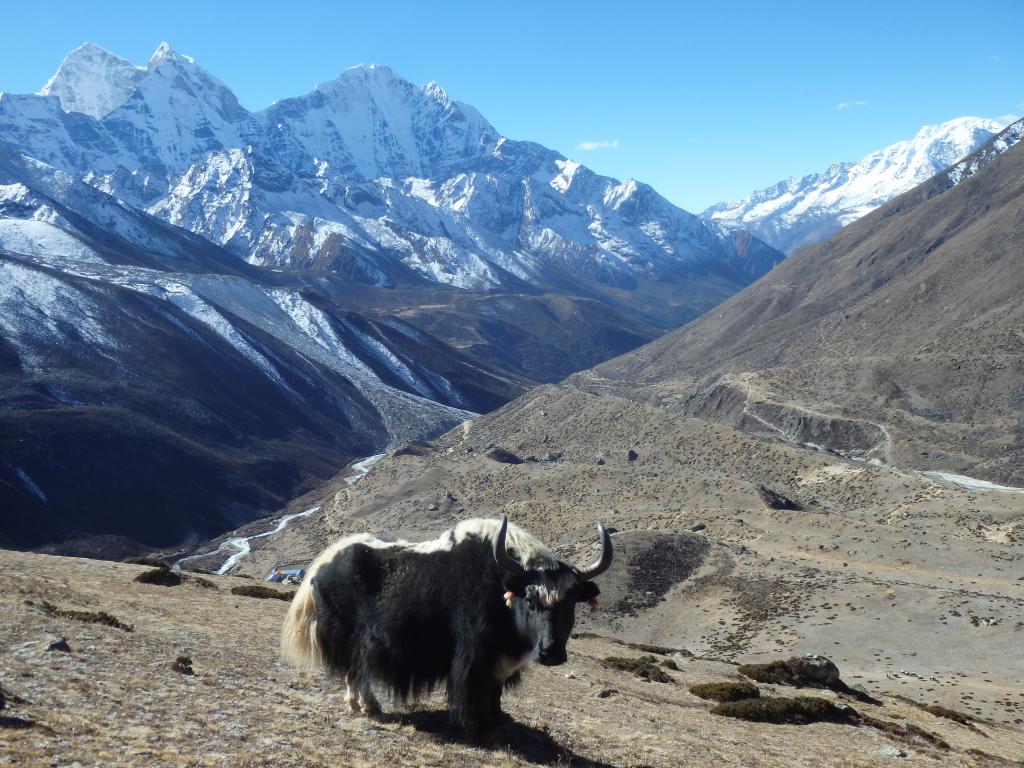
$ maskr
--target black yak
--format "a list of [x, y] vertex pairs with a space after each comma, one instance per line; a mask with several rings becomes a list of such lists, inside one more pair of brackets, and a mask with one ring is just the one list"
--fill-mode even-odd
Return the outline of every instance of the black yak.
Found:
[[373, 690], [375, 685], [399, 700], [409, 700], [446, 682], [449, 713], [454, 723], [474, 736], [491, 729], [504, 717], [499, 703], [504, 687], [519, 682], [519, 670], [533, 658], [543, 665], [557, 665], [567, 661], [566, 644], [575, 620], [576, 603], [594, 601], [600, 590], [591, 580], [611, 565], [613, 543], [601, 523], [597, 525], [602, 553], [592, 566], [580, 570], [557, 559], [546, 546], [522, 529], [503, 520], [467, 519], [435, 540], [419, 543], [385, 542], [365, 534], [345, 537], [328, 548], [314, 561], [291, 604], [282, 630], [281, 649], [283, 658], [309, 668], [323, 668], [347, 681], [347, 702], [352, 710], [373, 714], [380, 712]]

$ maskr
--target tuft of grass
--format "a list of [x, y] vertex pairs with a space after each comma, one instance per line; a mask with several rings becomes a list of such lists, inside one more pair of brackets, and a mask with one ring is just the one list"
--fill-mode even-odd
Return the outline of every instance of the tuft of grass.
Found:
[[769, 684], [781, 684], [788, 685], [794, 682], [791, 672], [785, 661], [779, 660], [765, 663], [740, 665], [737, 669], [739, 673], [757, 682]]
[[975, 722], [974, 718], [967, 714], [948, 708], [938, 705], [921, 705], [921, 709], [935, 716], [947, 719], [958, 723], [964, 725], [970, 726]]
[[719, 682], [697, 684], [690, 686], [689, 691], [700, 698], [720, 702], [730, 702], [756, 698], [760, 697], [760, 690], [755, 686], [746, 682], [723, 681]]
[[122, 561], [124, 564], [142, 565], [168, 569], [169, 565], [157, 557], [151, 556], [137, 556], [128, 558]]
[[166, 567], [157, 567], [139, 574], [134, 579], [134, 581], [143, 584], [156, 585], [168, 587], [177, 586], [182, 583], [181, 576], [173, 571]]
[[264, 599], [277, 599], [285, 601], [291, 601], [295, 593], [294, 591], [283, 591], [261, 585], [242, 585], [231, 588], [231, 593], [236, 595]]
[[653, 656], [648, 655], [637, 658], [623, 657], [607, 657], [602, 662], [605, 667], [631, 673], [643, 679], [654, 682], [670, 683], [674, 682], [673, 678], [657, 665], [657, 659]]
[[84, 611], [69, 609], [62, 609], [46, 601], [36, 603], [31, 600], [26, 600], [25, 605], [36, 608], [48, 615], [75, 620], [79, 622], [100, 624], [123, 630], [127, 632], [132, 632], [134, 627], [123, 622], [105, 611]]
[[672, 655], [677, 654], [689, 658], [693, 657], [692, 653], [684, 649], [679, 649], [643, 643], [639, 643], [624, 641], [617, 638], [609, 637], [589, 631], [581, 631], [570, 634], [571, 639], [596, 639], [603, 640], [647, 654], [664, 655]]
[[188, 582], [195, 584], [203, 588], [210, 589], [217, 589], [216, 584], [209, 580], [201, 577], [189, 575], [187, 578]]
[[192, 661], [190, 657], [186, 655], [179, 655], [171, 666], [172, 670], [181, 674], [188, 675], [193, 675]]
[[749, 698], [737, 701], [726, 701], [715, 705], [710, 712], [714, 714], [751, 721], [781, 724], [804, 724], [818, 722], [856, 722], [857, 713], [850, 708], [840, 708], [828, 700], [816, 697], [797, 696], [792, 698], [776, 697]]
[[880, 720], [869, 716], [861, 715], [859, 719], [860, 724], [877, 729], [894, 739], [912, 746], [929, 746], [944, 751], [948, 751], [952, 748], [946, 741], [937, 735], [908, 722], [901, 724]]
[[902, 695], [896, 695], [895, 698], [914, 707], [927, 712], [935, 716], [950, 720], [972, 728], [977, 719], [971, 715], [939, 705], [923, 703]]

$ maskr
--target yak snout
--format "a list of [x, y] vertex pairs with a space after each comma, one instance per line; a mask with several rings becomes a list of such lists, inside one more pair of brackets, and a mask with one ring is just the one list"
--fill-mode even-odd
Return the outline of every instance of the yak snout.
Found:
[[568, 659], [565, 647], [542, 648], [538, 649], [537, 656], [537, 661], [541, 664], [547, 666], [556, 666], [565, 663]]

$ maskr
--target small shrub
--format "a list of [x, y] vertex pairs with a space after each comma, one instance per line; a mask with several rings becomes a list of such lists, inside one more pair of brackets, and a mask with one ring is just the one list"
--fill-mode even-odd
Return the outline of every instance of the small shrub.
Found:
[[679, 653], [685, 655], [689, 653], [680, 649], [675, 649], [667, 647], [642, 643], [625, 642], [625, 646], [643, 653], [659, 655], [671, 655], [675, 653]]
[[737, 668], [739, 673], [757, 682], [769, 684], [792, 684], [793, 680], [791, 672], [785, 661], [779, 660], [761, 664], [752, 664], [742, 665]]
[[936, 717], [944, 718], [962, 725], [969, 729], [979, 733], [983, 733], [976, 725], [977, 719], [969, 714], [938, 705], [933, 704], [929, 705], [901, 695], [896, 695], [895, 698], [917, 708], [929, 713]]
[[737, 701], [728, 701], [717, 704], [711, 709], [711, 713], [750, 721], [783, 724], [802, 724], [825, 721], [832, 722], [853, 722], [857, 714], [850, 708], [841, 709], [829, 701], [821, 698], [800, 696], [795, 698], [772, 697], [749, 698]]
[[67, 609], [61, 609], [45, 600], [38, 604], [26, 599], [25, 604], [29, 606], [34, 607], [48, 615], [80, 621], [86, 623], [95, 623], [113, 627], [128, 632], [133, 632], [133, 626], [123, 623], [115, 617], [103, 611], [92, 612]]
[[760, 690], [750, 683], [725, 681], [692, 685], [688, 690], [699, 698], [720, 702], [731, 702], [760, 697]]
[[209, 580], [201, 577], [189, 575], [187, 578], [188, 582], [207, 589], [217, 589], [216, 584]]
[[654, 682], [670, 683], [674, 682], [673, 678], [657, 666], [655, 657], [647, 655], [639, 658], [621, 657], [607, 657], [602, 662], [605, 667], [631, 673], [643, 679]]
[[134, 579], [135, 582], [145, 584], [169, 587], [180, 585], [182, 581], [181, 576], [168, 568], [164, 567], [162, 568], [154, 568], [137, 575]]
[[169, 568], [168, 564], [156, 557], [152, 556], [138, 556], [128, 558], [122, 561], [124, 564], [142, 565], [160, 568]]
[[172, 670], [181, 674], [188, 675], [193, 675], [192, 661], [190, 657], [185, 655], [179, 655], [171, 666]]
[[590, 631], [581, 631], [570, 634], [571, 639], [599, 639], [632, 649], [646, 654], [667, 655], [672, 655], [677, 654], [689, 658], [693, 657], [692, 653], [684, 649], [679, 649], [649, 644], [624, 641], [616, 638], [604, 636]]
[[895, 698], [917, 708], [927, 712], [935, 716], [950, 720], [969, 727], [972, 726], [977, 719], [968, 714], [938, 705], [928, 705], [905, 696], [897, 695]]
[[242, 585], [231, 588], [231, 593], [236, 595], [264, 599], [277, 599], [285, 601], [291, 601], [295, 593], [294, 591], [283, 591], [261, 585]]
[[679, 671], [679, 668], [675, 661], [668, 659], [664, 659], [659, 662], [661, 666], [667, 669], [675, 671]]
[[948, 752], [951, 748], [947, 742], [937, 735], [910, 723], [900, 724], [881, 720], [868, 716], [860, 715], [859, 720], [861, 725], [878, 729], [890, 737], [912, 746], [929, 746]]

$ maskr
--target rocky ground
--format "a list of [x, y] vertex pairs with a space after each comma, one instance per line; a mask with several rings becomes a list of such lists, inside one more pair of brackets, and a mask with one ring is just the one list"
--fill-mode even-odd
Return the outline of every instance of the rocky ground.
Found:
[[[386, 717], [375, 721], [347, 714], [337, 684], [280, 666], [276, 656], [277, 633], [287, 605], [284, 601], [237, 596], [230, 589], [253, 584], [249, 578], [187, 575], [179, 586], [140, 584], [133, 580], [148, 567], [89, 560], [0, 551], [0, 571], [6, 588], [0, 594], [0, 678], [6, 705], [0, 714], [0, 765], [284, 766], [747, 766], [1012, 766], [1024, 751], [1024, 729], [983, 719], [967, 725], [925, 712], [911, 702], [884, 695], [877, 706], [825, 691], [799, 690], [851, 706], [869, 719], [856, 724], [773, 725], [711, 715], [712, 704], [688, 692], [691, 684], [739, 678], [735, 665], [665, 651], [652, 656], [668, 682], [650, 682], [602, 663], [608, 657], [640, 658], [646, 653], [602, 638], [581, 638], [571, 642], [569, 663], [557, 668], [531, 668], [522, 687], [505, 699], [514, 722], [484, 744], [469, 744], [448, 730], [437, 698], [410, 708], [392, 707]], [[762, 695], [794, 695], [788, 686], [760, 685]], [[122, 626], [85, 621], [102, 613]], [[67, 645], [47, 650], [60, 637]]]
[[[581, 628], [629, 640], [682, 647], [700, 655], [739, 662], [765, 660], [781, 654], [820, 653], [836, 660], [850, 683], [953, 708], [1009, 725], [1024, 723], [1024, 495], [974, 491], [909, 472], [811, 451], [610, 396], [597, 397], [566, 386], [544, 386], [501, 410], [456, 429], [434, 443], [381, 460], [359, 483], [335, 493], [322, 509], [279, 536], [261, 541], [242, 571], [261, 578], [276, 561], [308, 559], [339, 534], [362, 530], [411, 538], [430, 537], [463, 517], [506, 515], [539, 534], [567, 558], [582, 562], [594, 556], [594, 521], [613, 526], [618, 558], [602, 579], [603, 610], [581, 618]], [[762, 485], [795, 502], [801, 510], [775, 509], [765, 501]], [[497, 445], [525, 462], [510, 465], [486, 457]]]

